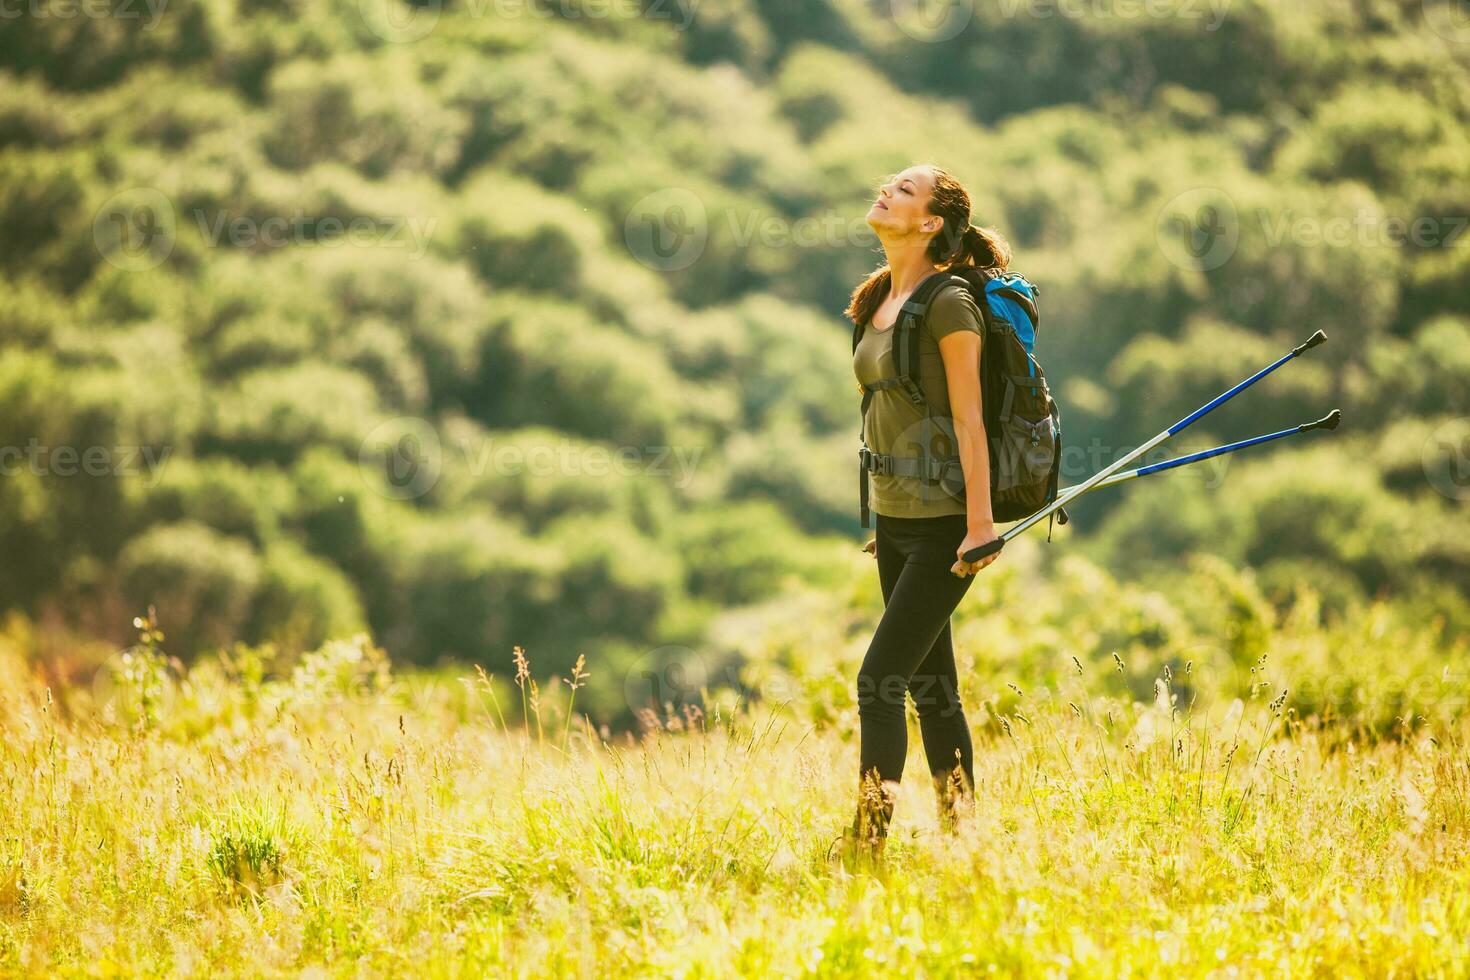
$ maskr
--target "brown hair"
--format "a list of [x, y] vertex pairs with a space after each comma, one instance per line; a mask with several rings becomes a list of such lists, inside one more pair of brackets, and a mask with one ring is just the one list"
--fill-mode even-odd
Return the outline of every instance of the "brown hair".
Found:
[[[943, 217], [943, 225], [930, 241], [927, 256], [939, 268], [970, 266], [988, 270], [1002, 271], [1008, 268], [1012, 255], [1010, 245], [996, 229], [971, 226], [971, 198], [961, 184], [944, 169], [930, 165], [935, 185], [928, 206], [929, 213]], [[886, 263], [873, 271], [854, 290], [845, 313], [854, 323], [864, 322], [871, 317], [887, 293], [890, 283], [890, 271]]]

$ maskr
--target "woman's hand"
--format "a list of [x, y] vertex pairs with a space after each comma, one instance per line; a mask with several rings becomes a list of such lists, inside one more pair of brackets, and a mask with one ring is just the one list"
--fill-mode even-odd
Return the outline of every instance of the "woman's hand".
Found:
[[870, 557], [876, 558], [876, 538], [870, 540], [864, 545], [863, 550], [870, 555]]
[[999, 556], [999, 552], [987, 556], [976, 562], [965, 562], [962, 557], [965, 553], [997, 539], [993, 523], [970, 527], [966, 536], [957, 549], [957, 560], [951, 569], [952, 573], [960, 577], [976, 573], [996, 560]]

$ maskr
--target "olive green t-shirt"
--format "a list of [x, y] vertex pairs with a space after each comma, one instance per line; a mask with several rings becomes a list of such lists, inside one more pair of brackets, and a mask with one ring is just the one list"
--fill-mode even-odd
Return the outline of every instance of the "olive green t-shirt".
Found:
[[[934, 440], [931, 451], [940, 457], [959, 454], [950, 413], [946, 375], [938, 339], [957, 330], [971, 330], [983, 336], [982, 317], [969, 291], [955, 283], [939, 289], [919, 330], [920, 383], [932, 411]], [[923, 407], [914, 404], [899, 388], [886, 388], [873, 392], [864, 420], [865, 441], [870, 450], [886, 455], [917, 456], [921, 451]], [[928, 517], [967, 513], [964, 502], [955, 500], [936, 484], [932, 486], [916, 478], [870, 474], [870, 506], [874, 513], [894, 517]], [[892, 341], [896, 326], [879, 331], [866, 322], [852, 359], [857, 381], [867, 384], [897, 375]]]

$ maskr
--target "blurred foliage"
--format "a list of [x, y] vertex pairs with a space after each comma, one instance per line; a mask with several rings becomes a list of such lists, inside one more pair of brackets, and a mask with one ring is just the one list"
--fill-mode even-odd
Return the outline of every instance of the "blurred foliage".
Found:
[[[946, 165], [974, 190], [976, 221], [1000, 227], [1017, 246], [1017, 267], [1043, 286], [1041, 353], [1061, 395], [1067, 445], [1090, 455], [1075, 481], [1321, 328], [1333, 341], [1190, 430], [1191, 449], [1344, 411], [1344, 429], [1097, 495], [1073, 507], [1081, 556], [1177, 596], [1179, 562], [1205, 555], [1257, 569], [1250, 606], [1265, 624], [1300, 607], [1303, 583], [1324, 618], [1382, 599], [1464, 628], [1470, 572], [1464, 459], [1470, 403], [1470, 47], [1443, 39], [1418, 0], [1201, 5], [1137, 18], [1085, 4], [1038, 17], [978, 4], [966, 29], [944, 37], [908, 7], [855, 0], [712, 0], [625, 17], [572, 3], [550, 19], [447, 6], [420, 36], [406, 6], [333, 0], [179, 0], [153, 15], [0, 18], [0, 448], [0, 607], [31, 613], [155, 602], [180, 655], [240, 640], [300, 651], [366, 626], [401, 659], [503, 658], [514, 643], [534, 648], [538, 666], [565, 673], [580, 652], [632, 661], [651, 646], [697, 642], [717, 609], [778, 597], [795, 581], [830, 583], [830, 558], [854, 531], [856, 407], [841, 306], [879, 256], [861, 217], [881, 176], [918, 159]], [[1035, 650], [1068, 632], [1173, 641], [1190, 613], [1121, 583], [1088, 598], [1112, 611], [1027, 640]], [[695, 232], [703, 246], [689, 263], [669, 263], [640, 244], [651, 200], [655, 234]], [[98, 472], [70, 472], [56, 450], [103, 448]], [[1228, 249], [1198, 260], [1210, 205]], [[1249, 659], [1261, 643], [1242, 634], [1233, 659]]]
[[[1001, 718], [1021, 703], [1088, 706], [1099, 694], [1145, 705], [1159, 699], [1161, 681], [1168, 683], [1168, 703], [1182, 714], [1197, 704], [1216, 718], [1232, 699], [1265, 703], [1283, 694], [1289, 711], [1337, 739], [1399, 737], [1425, 727], [1455, 724], [1467, 713], [1465, 674], [1470, 648], [1470, 605], [1462, 593], [1426, 589], [1390, 598], [1364, 597], [1329, 560], [1279, 558], [1259, 573], [1207, 554], [1118, 576], [1078, 553], [1049, 561], [1044, 540], [1020, 539], [1007, 548], [1008, 561], [977, 581], [953, 619], [962, 697], [981, 727], [999, 735]], [[796, 590], [753, 615], [714, 629], [715, 649], [740, 665], [732, 687], [743, 694], [764, 693], [809, 721], [853, 724], [856, 716], [856, 675], [882, 604], [876, 590], [869, 588], [872, 560], [863, 555], [838, 564], [850, 572], [847, 589]], [[684, 658], [683, 671], [717, 662], [711, 654]], [[671, 687], [685, 676], [667, 667], [661, 678]], [[696, 688], [683, 684], [683, 701], [700, 703]]]

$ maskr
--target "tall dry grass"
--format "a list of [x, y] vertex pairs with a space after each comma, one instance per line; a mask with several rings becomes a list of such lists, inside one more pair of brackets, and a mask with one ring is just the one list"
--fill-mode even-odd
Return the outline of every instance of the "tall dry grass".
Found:
[[883, 868], [853, 875], [828, 861], [829, 846], [850, 814], [856, 749], [850, 717], [814, 724], [785, 709], [752, 706], [731, 714], [674, 713], [639, 737], [603, 738], [565, 709], [587, 674], [563, 681], [555, 703], [532, 682], [532, 665], [516, 650], [520, 681], [394, 675], [384, 654], [362, 638], [330, 644], [275, 676], [257, 651], [241, 648], [179, 675], [141, 620], [142, 641], [108, 683], [59, 693], [43, 686], [12, 632], [0, 645], [0, 781], [4, 803], [0, 874], [0, 973], [41, 976], [230, 975], [554, 976], [569, 975], [1016, 975], [1423, 975], [1464, 972], [1470, 919], [1470, 780], [1462, 728], [1373, 743], [1348, 741], [1297, 719], [1274, 689], [1208, 710], [1179, 703], [1173, 677], [1161, 676], [1152, 703], [1090, 695], [1080, 677], [1041, 693], [1015, 687], [1011, 708], [977, 731], [977, 807], [954, 836], [942, 833], [916, 748]]

